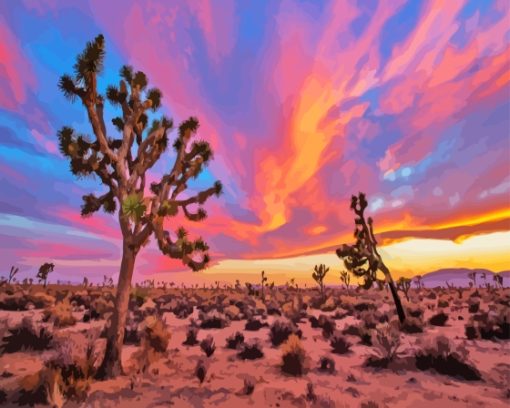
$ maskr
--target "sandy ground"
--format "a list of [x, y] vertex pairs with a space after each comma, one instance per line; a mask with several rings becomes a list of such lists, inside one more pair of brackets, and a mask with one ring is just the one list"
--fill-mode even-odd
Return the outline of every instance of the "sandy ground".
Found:
[[[137, 375], [138, 367], [134, 357], [137, 347], [127, 345], [122, 353], [126, 375], [113, 380], [92, 383], [88, 399], [83, 403], [67, 402], [65, 406], [100, 407], [245, 407], [305, 407], [309, 406], [340, 407], [477, 407], [508, 407], [510, 394], [510, 343], [506, 341], [468, 340], [464, 337], [464, 326], [469, 317], [467, 307], [460, 311], [450, 312], [450, 318], [445, 327], [426, 326], [426, 332], [417, 334], [402, 334], [402, 363], [399, 369], [376, 369], [364, 367], [363, 362], [372, 352], [371, 347], [359, 344], [359, 337], [347, 336], [353, 345], [350, 353], [343, 355], [332, 354], [328, 341], [323, 338], [320, 329], [312, 328], [306, 318], [298, 326], [303, 331], [302, 344], [306, 351], [308, 371], [301, 377], [294, 377], [283, 374], [280, 369], [281, 349], [271, 345], [268, 326], [254, 332], [244, 330], [245, 320], [233, 321], [224, 329], [200, 329], [198, 336], [199, 341], [210, 334], [214, 337], [217, 348], [214, 354], [208, 359], [198, 346], [182, 346], [190, 318], [198, 319], [197, 310], [187, 319], [178, 319], [171, 312], [162, 315], [169, 326], [172, 336], [165, 356], [152, 364], [146, 373]], [[464, 344], [469, 352], [469, 358], [482, 373], [483, 381], [465, 381], [438, 374], [432, 371], [421, 371], [406, 363], [406, 356], [411, 356], [420, 342], [437, 334], [444, 334], [456, 344]], [[9, 390], [18, 386], [22, 378], [42, 368], [46, 352], [19, 352], [0, 356], [0, 389]], [[256, 360], [239, 360], [236, 351], [225, 348], [226, 338], [236, 331], [243, 332], [245, 340], [259, 339], [263, 347], [264, 358]], [[80, 323], [59, 331], [59, 336], [71, 338], [94, 327], [100, 328], [104, 321], [94, 321], [90, 323]], [[320, 357], [327, 355], [335, 361], [336, 371], [332, 374], [321, 373], [317, 368]], [[39, 317], [40, 311], [20, 312], [0, 311], [0, 320], [5, 317], [14, 322], [29, 314]], [[193, 372], [199, 359], [204, 360], [208, 368], [205, 382], [201, 385]], [[253, 379], [255, 386], [252, 395], [243, 395], [244, 378]], [[353, 316], [336, 321], [339, 329], [357, 321]], [[308, 382], [313, 384], [314, 394], [319, 398], [314, 402], [306, 398]], [[435, 312], [425, 310], [425, 321]], [[318, 315], [323, 312], [314, 309], [310, 314]], [[270, 324], [274, 318], [269, 316], [264, 320]], [[104, 340], [98, 339], [99, 348]], [[465, 320], [457, 320], [460, 315]]]

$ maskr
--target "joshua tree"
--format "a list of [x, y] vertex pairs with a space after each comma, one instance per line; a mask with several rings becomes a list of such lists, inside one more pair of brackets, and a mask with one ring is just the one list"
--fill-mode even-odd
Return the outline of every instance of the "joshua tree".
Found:
[[327, 267], [323, 264], [319, 264], [321, 265], [315, 265], [314, 270], [313, 274], [312, 272], [312, 277], [317, 283], [319, 285], [321, 296], [324, 297], [324, 280], [329, 270], [329, 267]]
[[[163, 117], [149, 124], [148, 113], [157, 110], [161, 106], [162, 92], [155, 88], [147, 89], [148, 79], [144, 73], [127, 66], [121, 68], [119, 86], [108, 86], [105, 98], [115, 107], [120, 107], [121, 115], [111, 120], [121, 136], [117, 139], [108, 134], [103, 112], [105, 99], [98, 91], [98, 75], [102, 70], [105, 51], [105, 40], [101, 34], [88, 43], [74, 65], [75, 76], [64, 75], [60, 78], [59, 87], [65, 96], [72, 101], [77, 99], [83, 104], [93, 131], [93, 138], [79, 135], [69, 127], [62, 128], [58, 134], [62, 154], [69, 159], [72, 173], [79, 177], [97, 176], [108, 191], [100, 196], [92, 194], [83, 196], [82, 216], [88, 216], [101, 209], [112, 214], [118, 209], [118, 218], [122, 235], [122, 258], [112, 319], [108, 330], [105, 356], [98, 373], [98, 377], [107, 378], [122, 373], [121, 355], [131, 282], [137, 255], [153, 234], [162, 253], [172, 258], [179, 259], [194, 271], [202, 269], [209, 263], [208, 246], [202, 239], [190, 240], [185, 229], [178, 228], [175, 239], [164, 227], [164, 219], [177, 215], [180, 210], [189, 221], [200, 221], [206, 218], [206, 211], [201, 207], [211, 196], [221, 194], [222, 184], [218, 181], [210, 188], [182, 199], [181, 194], [187, 189], [189, 180], [197, 177], [212, 158], [212, 151], [207, 141], [191, 141], [199, 126], [198, 120], [192, 117], [180, 124], [177, 137], [173, 145], [176, 155], [172, 168], [157, 181], [146, 188], [146, 174], [167, 150], [169, 134], [173, 126], [171, 119]], [[198, 209], [189, 208], [195, 205]]]
[[476, 271], [473, 271], [468, 273], [468, 277], [472, 282], [473, 287], [477, 288], [476, 287], [476, 275], [477, 275]]
[[19, 268], [12, 266], [11, 267], [10, 272], [8, 277], [8, 281], [9, 285], [11, 283], [13, 279], [19, 271]]
[[265, 271], [262, 271], [261, 274], [261, 299], [263, 300], [265, 299], [264, 294], [264, 289], [267, 284], [268, 279], [265, 275]]
[[347, 271], [344, 270], [340, 272], [340, 278], [343, 283], [346, 287], [347, 291], [349, 290], [350, 281], [351, 277], [350, 273]]
[[405, 294], [407, 301], [409, 301], [409, 296], [408, 294], [411, 287], [411, 279], [406, 278], [404, 277], [400, 277], [397, 282], [397, 288]]
[[48, 286], [47, 285], [47, 282], [48, 274], [52, 272], [54, 269], [55, 265], [52, 263], [44, 263], [44, 264], [40, 266], [39, 270], [36, 276], [37, 279], [38, 277], [39, 282], [43, 281], [44, 283], [44, 287]]
[[503, 286], [503, 277], [497, 274], [494, 274], [493, 277], [493, 281], [494, 281], [496, 286], [500, 288], [504, 287]]
[[421, 290], [423, 286], [422, 285], [422, 276], [420, 275], [418, 275], [414, 277], [415, 284], [417, 288], [417, 289]]
[[374, 235], [372, 218], [365, 219], [364, 211], [368, 205], [365, 194], [359, 192], [359, 196], [352, 196], [350, 208], [355, 212], [355, 227], [354, 236], [357, 242], [353, 245], [344, 244], [335, 252], [343, 261], [346, 268], [356, 276], [364, 278], [363, 289], [369, 289], [377, 279], [377, 271], [381, 271], [384, 275], [386, 281], [391, 291], [399, 319], [402, 323], [405, 319], [405, 313], [389, 270], [382, 260], [377, 248], [377, 242]]

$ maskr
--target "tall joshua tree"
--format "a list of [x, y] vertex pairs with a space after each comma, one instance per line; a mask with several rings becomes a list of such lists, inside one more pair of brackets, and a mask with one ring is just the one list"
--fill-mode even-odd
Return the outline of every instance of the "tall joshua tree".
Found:
[[368, 203], [364, 193], [359, 193], [359, 196], [352, 196], [350, 209], [354, 211], [355, 215], [355, 227], [354, 236], [356, 239], [356, 243], [352, 245], [344, 244], [335, 252], [343, 261], [346, 268], [356, 276], [364, 278], [363, 289], [369, 289], [377, 279], [377, 271], [381, 271], [383, 274], [392, 294], [398, 316], [402, 323], [405, 319], [405, 313], [392, 277], [388, 268], [384, 263], [377, 249], [377, 242], [374, 235], [373, 226], [373, 221], [370, 216], [366, 221], [364, 213]]
[[319, 286], [320, 292], [322, 297], [324, 297], [324, 280], [329, 270], [329, 267], [327, 267], [323, 264], [319, 264], [321, 265], [315, 265], [314, 270], [312, 274], [312, 278], [316, 281]]
[[47, 285], [47, 280], [49, 273], [50, 273], [54, 270], [55, 266], [53, 263], [43, 263], [45, 264], [41, 265], [36, 276], [40, 282], [43, 281], [44, 283], [44, 287], [48, 286]]
[[162, 92], [156, 88], [147, 89], [148, 79], [144, 73], [127, 66], [121, 68], [119, 85], [107, 87], [106, 98], [114, 107], [120, 108], [121, 115], [111, 120], [119, 134], [118, 139], [109, 135], [103, 114], [105, 99], [97, 90], [98, 76], [102, 70], [105, 53], [105, 39], [100, 34], [78, 55], [74, 68], [74, 75], [63, 75], [59, 82], [59, 88], [68, 99], [81, 101], [87, 113], [93, 134], [92, 138], [77, 134], [69, 127], [62, 128], [58, 134], [62, 154], [69, 159], [72, 173], [79, 177], [93, 175], [97, 176], [107, 190], [100, 197], [93, 194], [83, 196], [82, 216], [88, 216], [101, 209], [114, 215], [118, 208], [118, 218], [122, 235], [122, 255], [113, 316], [108, 330], [105, 356], [98, 372], [98, 377], [109, 378], [122, 373], [121, 355], [131, 282], [137, 255], [142, 247], [146, 245], [150, 237], [154, 236], [162, 253], [172, 258], [179, 259], [194, 271], [202, 270], [209, 261], [208, 246], [201, 238], [190, 240], [185, 229], [179, 227], [174, 238], [164, 227], [164, 220], [178, 214], [179, 210], [191, 221], [201, 221], [207, 216], [202, 206], [210, 196], [221, 194], [222, 184], [218, 181], [210, 188], [183, 198], [180, 194], [186, 191], [188, 181], [197, 177], [212, 158], [212, 150], [206, 141], [191, 141], [199, 126], [198, 120], [192, 117], [180, 124], [177, 137], [173, 145], [176, 155], [173, 167], [156, 182], [151, 183], [150, 188], [146, 189], [146, 175], [167, 149], [169, 133], [173, 126], [171, 120], [163, 116], [149, 125], [148, 114], [150, 110], [154, 112], [161, 106]]

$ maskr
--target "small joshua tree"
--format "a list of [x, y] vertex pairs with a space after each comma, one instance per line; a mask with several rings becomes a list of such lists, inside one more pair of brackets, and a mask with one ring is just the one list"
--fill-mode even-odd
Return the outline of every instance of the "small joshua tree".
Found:
[[324, 297], [324, 280], [329, 270], [329, 267], [327, 267], [323, 264], [319, 264], [321, 265], [315, 265], [314, 270], [312, 274], [313, 279], [316, 281], [319, 286], [320, 292], [322, 297]]
[[147, 173], [165, 153], [169, 144], [169, 133], [173, 126], [172, 121], [164, 116], [149, 123], [149, 111], [155, 112], [161, 105], [162, 93], [158, 88], [147, 89], [148, 79], [144, 73], [127, 66], [121, 68], [119, 86], [109, 86], [106, 91], [106, 99], [115, 107], [120, 107], [121, 115], [112, 119], [113, 124], [120, 134], [119, 138], [113, 138], [105, 124], [104, 111], [105, 97], [98, 92], [98, 75], [102, 70], [105, 53], [105, 39], [100, 35], [86, 45], [85, 50], [77, 57], [74, 76], [64, 75], [60, 78], [59, 88], [70, 101], [78, 99], [86, 110], [93, 133], [93, 138], [77, 134], [71, 127], [64, 127], [58, 133], [60, 151], [70, 162], [71, 172], [78, 177], [97, 176], [107, 190], [100, 196], [90, 194], [83, 196], [82, 216], [89, 216], [102, 209], [111, 215], [118, 210], [118, 218], [122, 235], [122, 256], [112, 319], [108, 331], [104, 359], [98, 372], [98, 377], [110, 378], [122, 373], [121, 354], [132, 277], [138, 252], [147, 244], [150, 237], [154, 236], [162, 253], [174, 259], [179, 259], [195, 272], [202, 269], [209, 263], [208, 246], [202, 239], [190, 240], [185, 228], [179, 228], [174, 236], [165, 230], [164, 220], [177, 215], [180, 210], [189, 221], [203, 221], [207, 215], [202, 206], [211, 196], [221, 194], [222, 184], [218, 181], [210, 188], [183, 198], [181, 194], [187, 190], [189, 180], [196, 178], [214, 156], [207, 141], [191, 141], [199, 126], [198, 120], [192, 117], [180, 124], [177, 137], [173, 144], [176, 154], [172, 167], [157, 181], [150, 184], [150, 188], [146, 188]]
[[423, 288], [422, 277], [421, 275], [418, 275], [414, 277], [415, 284], [418, 290], [421, 290]]
[[503, 289], [503, 277], [497, 274], [494, 274], [493, 277], [493, 281], [494, 281], [496, 286], [501, 289], [502, 287]]
[[8, 278], [8, 283], [10, 284], [13, 280], [18, 272], [19, 272], [19, 268], [12, 266], [11, 267], [10, 272]]
[[349, 272], [344, 270], [340, 272], [340, 278], [342, 282], [346, 287], [347, 291], [349, 290], [350, 281], [351, 277]]
[[409, 279], [404, 277], [400, 277], [397, 282], [397, 288], [405, 294], [407, 301], [409, 301], [409, 291], [411, 288], [411, 279]]
[[268, 278], [265, 275], [265, 271], [262, 271], [261, 274], [261, 299], [264, 300], [265, 298], [264, 290], [267, 285]]
[[45, 264], [41, 265], [37, 274], [36, 277], [39, 281], [40, 282], [44, 282], [44, 287], [48, 286], [47, 285], [47, 282], [48, 274], [52, 272], [56, 266], [52, 263], [43, 263]]
[[468, 277], [472, 282], [473, 287], [476, 288], [476, 275], [477, 275], [476, 271], [473, 271], [468, 273]]
[[382, 260], [377, 248], [377, 242], [374, 235], [372, 218], [365, 219], [364, 211], [368, 205], [365, 194], [359, 192], [359, 196], [352, 196], [351, 203], [351, 208], [355, 214], [355, 227], [354, 236], [356, 239], [356, 243], [352, 245], [344, 244], [336, 251], [337, 256], [342, 259], [346, 268], [356, 276], [364, 278], [363, 289], [369, 289], [377, 279], [377, 271], [381, 271], [384, 275], [386, 281], [391, 291], [400, 322], [405, 322], [405, 313], [389, 270]]

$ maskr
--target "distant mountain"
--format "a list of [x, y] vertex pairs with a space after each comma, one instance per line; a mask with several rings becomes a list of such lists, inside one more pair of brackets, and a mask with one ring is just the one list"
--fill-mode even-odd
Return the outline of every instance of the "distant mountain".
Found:
[[[494, 284], [493, 277], [496, 274], [503, 277], [503, 286], [510, 286], [510, 271], [503, 271], [498, 273], [485, 269], [452, 268], [450, 269], [442, 269], [422, 275], [422, 284], [426, 287], [430, 287], [430, 288], [439, 286], [446, 287], [446, 281], [456, 286], [468, 287], [470, 280], [467, 275], [472, 272], [476, 272], [476, 286], [484, 285], [486, 283]], [[482, 279], [483, 274], [485, 272], [486, 280]]]

